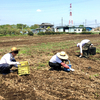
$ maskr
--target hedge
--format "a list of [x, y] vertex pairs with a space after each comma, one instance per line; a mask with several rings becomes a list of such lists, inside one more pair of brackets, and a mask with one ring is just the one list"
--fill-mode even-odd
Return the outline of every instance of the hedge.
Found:
[[55, 32], [51, 31], [53, 32], [39, 32], [38, 35], [49, 35], [62, 34], [66, 34], [66, 32]]
[[62, 34], [96, 34], [92, 32], [88, 32], [84, 31], [80, 33], [72, 32], [39, 32], [38, 35], [49, 35]]

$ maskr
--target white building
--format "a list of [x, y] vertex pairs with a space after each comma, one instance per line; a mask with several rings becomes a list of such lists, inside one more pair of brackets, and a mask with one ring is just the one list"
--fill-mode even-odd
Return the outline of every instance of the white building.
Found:
[[[55, 28], [55, 32], [67, 32], [71, 33], [72, 32], [81, 33], [83, 29], [83, 27], [75, 27], [62, 26], [58, 26]], [[87, 31], [91, 31], [93, 29], [90, 27], [84, 27], [86, 30]]]

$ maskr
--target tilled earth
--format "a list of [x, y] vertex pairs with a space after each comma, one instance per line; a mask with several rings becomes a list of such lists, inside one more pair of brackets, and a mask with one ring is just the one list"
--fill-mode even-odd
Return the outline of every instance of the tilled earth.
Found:
[[[0, 74], [0, 100], [100, 100], [100, 60], [100, 54], [98, 53], [95, 55], [91, 56], [88, 58], [80, 58], [77, 56], [79, 53], [80, 52], [75, 52], [78, 48], [75, 46], [65, 50], [69, 56], [69, 60], [71, 61], [72, 66], [75, 70], [74, 72], [56, 71], [55, 70], [51, 71], [50, 72], [49, 67], [48, 65], [41, 69], [34, 69], [31, 67], [36, 67], [35, 65], [37, 64], [38, 66], [38, 60], [42, 62], [50, 61], [48, 60], [52, 57], [50, 56], [48, 56], [43, 52], [40, 53], [43, 55], [45, 56], [39, 56], [40, 54], [34, 57], [31, 55], [26, 57], [26, 56], [17, 57], [16, 59], [19, 61], [22, 60], [28, 60], [30, 63], [30, 75], [20, 76], [16, 72], [5, 75]], [[77, 39], [77, 41], [88, 38], [89, 39], [90, 39], [95, 46], [96, 47], [100, 47], [100, 35], [51, 35], [49, 36], [37, 36], [31, 37], [33, 36], [17, 37], [12, 37], [14, 38], [8, 37], [0, 37], [0, 46], [1, 50], [3, 48], [6, 52], [6, 48], [10, 48], [13, 46], [21, 47], [26, 46], [31, 46], [35, 44], [42, 43], [52, 42], [69, 41], [69, 40], [73, 41], [73, 44]], [[54, 54], [58, 52], [58, 51], [54, 50], [56, 51], [52, 51]], [[0, 51], [0, 57], [3, 55]], [[61, 51], [62, 49], [58, 50]]]

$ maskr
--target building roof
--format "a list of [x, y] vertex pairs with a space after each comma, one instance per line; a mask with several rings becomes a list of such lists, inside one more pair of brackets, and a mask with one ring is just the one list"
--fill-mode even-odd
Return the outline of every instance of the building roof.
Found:
[[38, 26], [55, 26], [53, 24], [47, 23], [42, 23], [42, 24]]
[[[63, 26], [58, 26], [55, 28], [67, 28], [65, 27], [70, 28], [84, 28], [82, 27], [75, 27]], [[92, 30], [92, 27], [83, 27], [86, 28], [91, 28]]]

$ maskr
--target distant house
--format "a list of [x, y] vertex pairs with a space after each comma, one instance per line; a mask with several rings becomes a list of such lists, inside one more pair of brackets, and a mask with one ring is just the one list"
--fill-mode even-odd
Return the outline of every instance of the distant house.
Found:
[[36, 28], [38, 29], [32, 29], [32, 31], [35, 35], [36, 34], [40, 32], [45, 32], [45, 29], [41, 28]]
[[35, 33], [36, 34], [40, 32], [45, 32], [46, 31], [48, 27], [49, 27], [53, 32], [54, 28], [53, 29], [54, 25], [49, 23], [43, 23], [39, 25], [39, 28], [32, 30], [34, 34]]
[[40, 28], [49, 28], [47, 27], [53, 28], [54, 25], [49, 23], [42, 23], [40, 26], [39, 24]]
[[[84, 27], [74, 27], [62, 26], [58, 26], [55, 28], [55, 32], [70, 32], [68, 33], [74, 32], [78, 33], [82, 32], [83, 28]], [[91, 31], [93, 29], [90, 27], [85, 27], [86, 29], [86, 31]]]

